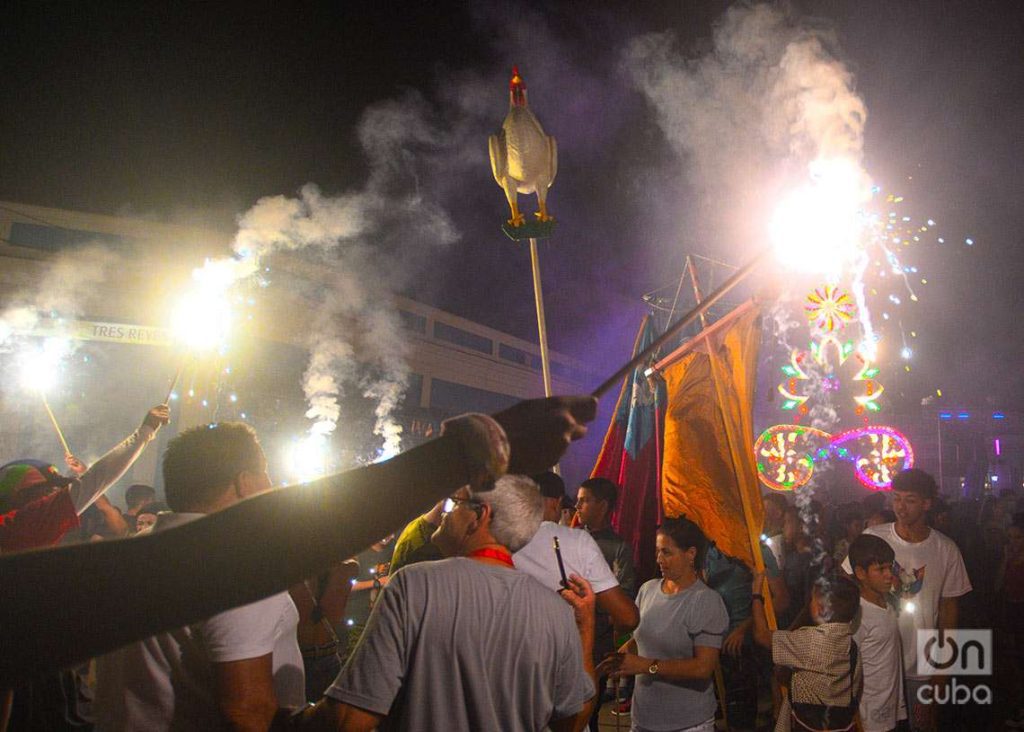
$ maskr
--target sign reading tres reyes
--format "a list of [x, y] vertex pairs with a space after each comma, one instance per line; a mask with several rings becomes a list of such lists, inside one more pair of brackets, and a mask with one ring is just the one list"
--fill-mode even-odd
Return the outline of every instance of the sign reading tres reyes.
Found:
[[74, 321], [64, 321], [59, 325], [42, 325], [31, 331], [31, 335], [46, 336], [59, 336], [81, 340], [121, 343], [139, 345], [159, 346], [170, 345], [172, 341], [169, 330], [164, 328], [118, 323], [76, 320]]

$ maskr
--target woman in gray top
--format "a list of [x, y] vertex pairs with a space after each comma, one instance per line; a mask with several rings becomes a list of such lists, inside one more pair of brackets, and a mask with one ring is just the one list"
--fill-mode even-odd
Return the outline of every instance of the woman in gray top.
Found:
[[606, 659], [597, 670], [598, 675], [607, 673], [614, 678], [637, 676], [632, 707], [632, 729], [637, 732], [658, 731], [711, 732], [714, 728], [716, 704], [712, 681], [723, 639], [728, 627], [728, 615], [721, 597], [698, 578], [698, 570], [702, 565], [708, 541], [698, 526], [686, 518], [666, 519], [658, 530], [656, 542], [657, 562], [663, 579], [652, 579], [640, 587], [637, 600], [640, 612], [640, 622], [631, 640], [619, 649], [619, 653]]

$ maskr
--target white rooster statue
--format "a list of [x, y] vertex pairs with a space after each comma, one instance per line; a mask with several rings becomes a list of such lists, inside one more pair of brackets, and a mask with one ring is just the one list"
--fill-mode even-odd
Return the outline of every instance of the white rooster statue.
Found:
[[528, 106], [526, 86], [518, 71], [518, 67], [513, 67], [510, 85], [510, 106], [500, 132], [489, 137], [489, 150], [492, 169], [495, 180], [504, 191], [510, 207], [512, 217], [507, 223], [512, 227], [524, 226], [525, 220], [518, 207], [517, 194], [537, 193], [539, 210], [535, 215], [540, 222], [552, 221], [546, 206], [547, 189], [553, 184], [557, 171], [557, 146], [554, 138], [546, 135], [538, 120]]

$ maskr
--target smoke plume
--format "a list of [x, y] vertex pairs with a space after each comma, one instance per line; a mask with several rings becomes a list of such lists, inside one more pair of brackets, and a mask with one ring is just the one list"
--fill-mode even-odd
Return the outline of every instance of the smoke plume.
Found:
[[413, 94], [368, 108], [359, 127], [359, 139], [370, 167], [365, 188], [331, 197], [312, 184], [304, 186], [297, 197], [275, 196], [262, 199], [240, 218], [234, 248], [239, 276], [253, 274], [265, 257], [277, 251], [300, 250], [309, 261], [324, 263], [329, 280], [318, 296], [308, 338], [309, 358], [302, 385], [309, 407], [306, 416], [313, 421], [312, 434], [331, 435], [341, 417], [340, 398], [353, 389], [375, 403], [375, 433], [383, 439], [383, 455], [392, 455], [400, 449], [401, 427], [392, 419], [408, 384], [407, 346], [392, 297], [433, 253], [456, 240], [457, 232], [438, 197], [444, 192], [421, 185], [421, 178], [439, 169], [446, 152], [454, 144], [451, 135], [443, 132], [432, 107], [419, 95]]
[[763, 241], [768, 202], [778, 200], [779, 190], [807, 177], [808, 165], [819, 159], [848, 159], [860, 165], [866, 107], [854, 90], [852, 73], [829, 52], [833, 41], [827, 32], [797, 22], [774, 5], [734, 6], [717, 23], [709, 52], [695, 57], [682, 53], [672, 32], [649, 34], [631, 41], [622, 57], [625, 71], [651, 104], [666, 138], [682, 159], [698, 200], [698, 221], [708, 240], [727, 250], [733, 241]]
[[[734, 242], [756, 242], [759, 249], [782, 193], [809, 181], [818, 165], [838, 163], [854, 170], [855, 192], [870, 192], [870, 180], [861, 165], [866, 107], [854, 89], [852, 73], [830, 52], [835, 43], [828, 33], [795, 20], [773, 5], [731, 7], [716, 25], [709, 52], [690, 56], [680, 51], [673, 33], [655, 33], [635, 39], [627, 48], [622, 61], [627, 74], [646, 97], [668, 142], [682, 159], [696, 199], [697, 227], [714, 248], [714, 257], [744, 257], [749, 253]], [[812, 409], [806, 420], [813, 426], [831, 432], [838, 420], [824, 372], [807, 358], [804, 391], [812, 396]], [[814, 481], [796, 492], [796, 501], [804, 527], [813, 544], [815, 565], [828, 568], [811, 501], [822, 466], [817, 466]], [[781, 306], [774, 312], [775, 335], [788, 354], [793, 348], [791, 341], [797, 323]], [[828, 597], [828, 572], [822, 572], [819, 581]], [[867, 196], [853, 202], [858, 207]]]

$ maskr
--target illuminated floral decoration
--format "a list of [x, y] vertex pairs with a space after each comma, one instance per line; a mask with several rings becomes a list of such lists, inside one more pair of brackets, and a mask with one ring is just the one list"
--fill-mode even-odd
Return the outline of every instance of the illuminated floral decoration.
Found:
[[870, 490], [887, 490], [891, 487], [892, 479], [898, 472], [914, 466], [914, 455], [909, 439], [899, 431], [887, 426], [871, 426], [846, 431], [834, 436], [815, 428], [792, 424], [773, 426], [764, 431], [755, 443], [754, 449], [760, 480], [769, 487], [781, 491], [794, 490], [811, 481], [815, 466], [833, 458], [853, 462], [858, 480]]
[[821, 373], [821, 392], [839, 391], [841, 383], [837, 373], [843, 369], [854, 371], [851, 379], [858, 392], [853, 398], [853, 412], [864, 418], [865, 426], [833, 435], [815, 428], [798, 424], [783, 424], [770, 427], [761, 434], [754, 447], [760, 481], [775, 491], [794, 490], [810, 482], [816, 466], [833, 459], [845, 460], [852, 463], [859, 483], [872, 490], [888, 490], [897, 472], [914, 466], [913, 448], [906, 436], [891, 427], [867, 425], [867, 414], [880, 412], [879, 399], [885, 388], [877, 380], [880, 369], [874, 364], [865, 347], [858, 347], [854, 340], [841, 337], [844, 327], [856, 318], [857, 309], [853, 298], [837, 286], [825, 285], [816, 289], [807, 296], [805, 309], [813, 334], [808, 350], [793, 349], [788, 362], [780, 368], [786, 379], [776, 387], [782, 397], [781, 410], [794, 413], [794, 421], [798, 422], [809, 413], [811, 395], [806, 388], [811, 379], [808, 372]]
[[806, 298], [805, 310], [809, 321], [818, 330], [825, 333], [830, 333], [842, 327], [853, 319], [856, 309], [856, 305], [852, 297], [846, 292], [833, 285], [826, 285], [812, 291]]
[[841, 383], [835, 372], [851, 360], [857, 370], [851, 381], [863, 383], [863, 392], [854, 397], [856, 415], [880, 411], [879, 399], [885, 388], [876, 380], [879, 370], [868, 355], [851, 340], [840, 340], [837, 334], [855, 315], [856, 307], [850, 295], [833, 285], [824, 285], [808, 295], [806, 308], [814, 330], [818, 331], [818, 337], [812, 339], [808, 351], [793, 350], [789, 363], [780, 367], [786, 379], [776, 387], [783, 399], [781, 406], [782, 411], [795, 411], [799, 416], [809, 413], [809, 395], [801, 393], [801, 382], [810, 380], [803, 366], [811, 359], [818, 366], [827, 370], [823, 386], [826, 391], [839, 391]]

